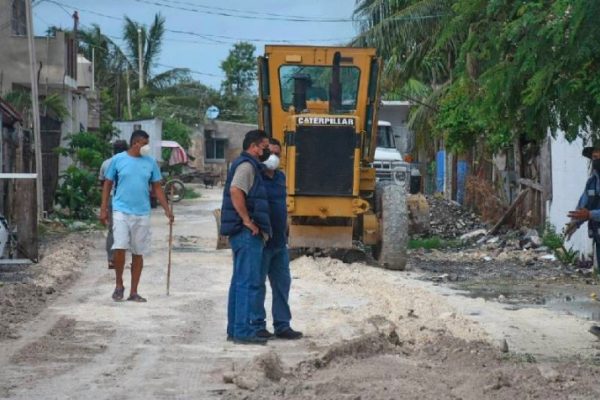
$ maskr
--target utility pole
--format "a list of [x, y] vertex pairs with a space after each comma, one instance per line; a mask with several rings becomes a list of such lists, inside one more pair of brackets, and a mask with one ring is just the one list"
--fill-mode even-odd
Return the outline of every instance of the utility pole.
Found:
[[92, 70], [92, 74], [91, 91], [94, 92], [95, 92], [95, 47], [92, 47], [92, 64], [91, 68]]
[[132, 120], [131, 100], [131, 93], [129, 75], [129, 66], [127, 66], [126, 75], [126, 81], [127, 91], [126, 91], [128, 114], [129, 120]]
[[38, 87], [36, 72], [36, 56], [34, 44], [34, 38], [32, 14], [32, 0], [25, 0], [27, 27], [28, 46], [30, 66], [31, 95], [32, 107], [32, 114], [34, 137], [35, 160], [36, 168], [36, 175], [37, 215], [39, 222], [43, 217], [43, 211], [44, 207], [43, 200], [42, 145], [41, 141], [40, 122]]
[[139, 89], [143, 89], [144, 87], [143, 56], [142, 34], [142, 30], [139, 27], [137, 31], [138, 35], [138, 56], [139, 78]]

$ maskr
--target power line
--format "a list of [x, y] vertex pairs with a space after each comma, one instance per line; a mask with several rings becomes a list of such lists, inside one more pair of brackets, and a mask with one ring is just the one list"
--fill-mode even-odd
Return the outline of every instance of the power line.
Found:
[[[340, 23], [355, 22], [355, 19], [349, 18], [313, 18], [301, 17], [264, 15], [266, 16], [255, 16], [229, 13], [231, 12], [242, 13], [246, 13], [245, 11], [232, 9], [227, 9], [203, 6], [193, 5], [196, 7], [208, 8], [208, 10], [204, 10], [197, 8], [193, 8], [173, 5], [163, 0], [161, 2], [154, 0], [134, 0], [134, 1], [151, 5], [173, 9], [218, 16], [229, 17], [254, 20], [258, 19], [267, 20], [274, 20], [292, 22], [332, 23]], [[184, 2], [175, 2], [181, 4]]]
[[190, 73], [207, 76], [221, 78], [225, 77], [224, 73], [220, 75], [218, 74], [208, 73], [195, 70], [185, 67], [177, 67], [175, 66], [158, 63], [156, 63], [157, 66], [161, 66], [166, 68], [177, 69], [181, 69], [189, 71]]
[[274, 17], [278, 17], [298, 19], [315, 20], [321, 18], [315, 18], [308, 16], [300, 16], [281, 14], [265, 12], [261, 12], [250, 10], [243, 10], [228, 8], [202, 5], [185, 1], [173, 0], [159, 0], [163, 2], [180, 4], [189, 5], [199, 8], [207, 9], [212, 10], [227, 11], [247, 14], [256, 15], [264, 15]]
[[[189, 4], [193, 3], [174, 0], [133, 0], [137, 2], [167, 8], [204, 14], [254, 20], [274, 20], [292, 22], [325, 23], [370, 22], [369, 18], [328, 18], [310, 17], [286, 16], [279, 14], [257, 13], [254, 15], [244, 15], [238, 13], [254, 14], [255, 12], [246, 11], [234, 9], [229, 9], [196, 5], [192, 8], [173, 5], [169, 3]], [[442, 18], [451, 14], [434, 14], [432, 15], [408, 16], [394, 16], [386, 18], [386, 20], [392, 21], [411, 21]], [[234, 14], [221, 11], [212, 11], [198, 9], [201, 7], [214, 10], [227, 10], [239, 14]]]
[[[165, 29], [165, 31], [177, 34], [182, 34], [201, 38], [216, 44], [224, 44], [229, 45], [234, 42], [245, 41], [259, 43], [279, 43], [286, 44], [315, 42], [313, 43], [324, 42], [336, 42], [341, 43], [350, 41], [353, 38], [336, 38], [314, 39], [293, 40], [277, 39], [248, 38], [209, 34], [188, 31], [169, 29]], [[73, 10], [77, 10], [86, 12], [109, 19], [122, 21], [123, 17], [117, 17], [97, 12], [93, 10], [77, 7], [54, 0], [45, 0], [50, 3], [57, 5], [66, 11], [64, 7], [68, 7]], [[229, 40], [230, 42], [224, 41]]]

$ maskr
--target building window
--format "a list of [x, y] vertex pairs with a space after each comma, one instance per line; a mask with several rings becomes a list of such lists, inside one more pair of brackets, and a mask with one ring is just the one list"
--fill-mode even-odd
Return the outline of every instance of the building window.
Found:
[[225, 161], [225, 152], [227, 140], [223, 139], [215, 138], [215, 131], [205, 131], [205, 145], [206, 161]]
[[12, 16], [11, 20], [12, 30], [12, 34], [18, 36], [27, 36], [26, 19], [25, 0], [13, 0], [12, 5]]

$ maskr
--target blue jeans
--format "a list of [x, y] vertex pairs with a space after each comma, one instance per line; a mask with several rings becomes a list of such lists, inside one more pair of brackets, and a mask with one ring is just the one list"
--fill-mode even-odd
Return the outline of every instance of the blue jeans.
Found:
[[260, 327], [257, 323], [262, 305], [260, 298], [261, 288], [265, 281], [261, 279], [261, 266], [264, 244], [261, 234], [254, 236], [245, 227], [242, 231], [229, 237], [233, 253], [233, 273], [229, 290], [228, 307], [228, 316], [227, 335], [236, 338], [247, 338], [255, 336]]
[[290, 322], [292, 317], [288, 301], [291, 284], [288, 249], [284, 247], [272, 249], [266, 247], [263, 252], [262, 262], [261, 279], [262, 285], [260, 291], [261, 303], [259, 319], [261, 328], [266, 330], [266, 313], [264, 305], [266, 294], [266, 287], [265, 283], [267, 275], [268, 276], [272, 292], [272, 314], [275, 333], [280, 333], [290, 328]]

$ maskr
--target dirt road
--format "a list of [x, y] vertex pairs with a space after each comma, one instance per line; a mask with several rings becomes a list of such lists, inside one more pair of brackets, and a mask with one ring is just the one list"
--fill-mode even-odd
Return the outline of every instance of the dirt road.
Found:
[[[335, 260], [300, 258], [292, 263], [293, 286], [291, 300], [294, 327], [305, 332], [306, 338], [296, 342], [272, 341], [266, 346], [241, 346], [225, 341], [226, 298], [231, 270], [231, 256], [228, 250], [215, 251], [215, 227], [212, 210], [220, 205], [220, 190], [202, 190], [202, 198], [177, 204], [171, 295], [165, 295], [168, 227], [160, 210], [153, 215], [153, 255], [147, 259], [139, 292], [150, 300], [146, 304], [116, 303], [110, 299], [113, 286], [112, 273], [105, 268], [102, 237], [93, 236], [88, 256], [79, 248], [80, 258], [74, 267], [80, 277], [33, 320], [18, 326], [18, 333], [0, 340], [0, 398], [29, 399], [93, 399], [327, 398], [331, 399], [446, 398], [480, 399], [485, 398], [598, 398], [600, 394], [600, 369], [594, 364], [598, 343], [587, 331], [589, 321], [539, 308], [506, 309], [502, 304], [461, 296], [450, 290], [416, 279], [416, 274], [387, 271], [362, 264], [347, 265]], [[499, 347], [506, 340], [509, 352]]]

